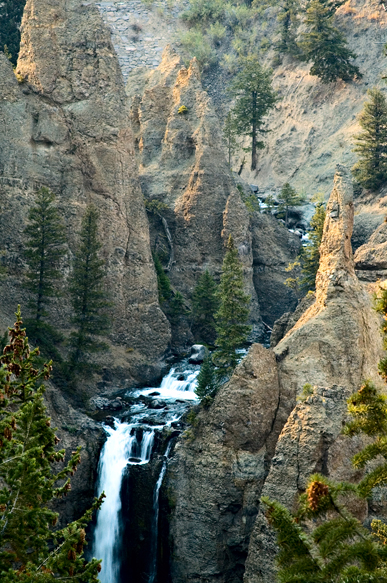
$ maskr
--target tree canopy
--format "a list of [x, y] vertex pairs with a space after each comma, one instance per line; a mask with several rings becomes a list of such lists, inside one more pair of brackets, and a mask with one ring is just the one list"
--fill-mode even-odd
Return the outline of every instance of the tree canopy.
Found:
[[64, 580], [76, 583], [97, 583], [101, 564], [96, 558], [87, 563], [83, 556], [85, 542], [85, 529], [92, 517], [92, 513], [101, 505], [104, 495], [94, 502], [93, 506], [83, 517], [61, 529], [56, 528], [58, 515], [52, 508], [52, 501], [67, 495], [71, 487], [70, 480], [81, 460], [79, 447], [65, 464], [65, 451], [57, 449], [58, 439], [46, 411], [43, 398], [45, 390], [43, 382], [50, 377], [51, 361], [40, 367], [37, 361], [39, 353], [38, 347], [31, 352], [18, 308], [15, 325], [9, 329], [9, 340], [0, 359], [0, 578], [3, 583], [45, 583]]
[[357, 66], [352, 64], [351, 60], [356, 58], [357, 55], [348, 49], [346, 40], [343, 34], [332, 25], [332, 18], [337, 6], [328, 4], [322, 0], [312, 0], [307, 9], [304, 23], [309, 30], [301, 35], [301, 39], [298, 44], [302, 51], [303, 55], [303, 60], [313, 63], [309, 74], [318, 76], [323, 82], [327, 83], [340, 79], [348, 81], [362, 76]]
[[228, 377], [238, 363], [238, 356], [237, 349], [241, 348], [246, 344], [251, 328], [247, 323], [249, 312], [250, 298], [244, 291], [243, 268], [231, 234], [227, 246], [227, 251], [224, 258], [220, 283], [218, 291], [220, 306], [215, 316], [217, 336], [216, 341], [217, 348], [213, 356], [214, 363], [217, 367], [217, 374], [218, 378]]
[[256, 55], [248, 55], [250, 56], [240, 58], [240, 70], [232, 82], [229, 90], [231, 95], [236, 100], [231, 110], [231, 114], [234, 120], [235, 126], [235, 130], [238, 135], [245, 135], [251, 137], [251, 150], [252, 154], [251, 163], [251, 169], [255, 171], [257, 164], [257, 150], [264, 147], [264, 143], [257, 138], [265, 132], [265, 117], [277, 101], [277, 97], [272, 85], [272, 72], [261, 65]]
[[97, 352], [106, 348], [106, 344], [97, 338], [108, 333], [111, 326], [111, 320], [108, 310], [110, 303], [107, 299], [107, 292], [104, 284], [105, 276], [105, 261], [100, 256], [101, 245], [98, 235], [98, 224], [99, 214], [97, 208], [90, 204], [86, 209], [82, 222], [80, 236], [80, 243], [75, 253], [73, 268], [70, 278], [70, 291], [74, 314], [71, 320], [75, 327], [70, 337], [70, 343], [72, 348], [71, 361], [73, 367], [81, 369], [86, 366], [85, 359], [86, 354]]
[[376, 87], [368, 91], [369, 101], [365, 102], [363, 109], [359, 117], [359, 123], [362, 129], [361, 133], [354, 136], [356, 145], [354, 150], [359, 154], [359, 161], [353, 166], [353, 173], [355, 177], [361, 185], [374, 191], [387, 182], [387, 106], [386, 99], [382, 92]]

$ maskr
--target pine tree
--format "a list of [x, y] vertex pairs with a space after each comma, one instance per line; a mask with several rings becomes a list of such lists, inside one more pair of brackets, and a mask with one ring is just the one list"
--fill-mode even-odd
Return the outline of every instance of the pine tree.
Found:
[[353, 168], [354, 175], [361, 185], [372, 190], [376, 190], [386, 183], [387, 179], [387, 105], [385, 97], [379, 89], [373, 87], [368, 93], [370, 100], [364, 104], [363, 110], [359, 118], [359, 122], [363, 132], [355, 136], [356, 144], [355, 151], [359, 153], [360, 159]]
[[0, 4], [0, 50], [9, 55], [12, 63], [16, 66], [20, 45], [20, 26], [26, 0], [3, 0]]
[[280, 551], [277, 557], [277, 563], [279, 567], [278, 580], [282, 583], [310, 583], [319, 582], [356, 583], [387, 582], [387, 526], [381, 520], [372, 520], [370, 531], [347, 509], [348, 496], [362, 500], [369, 498], [374, 488], [387, 485], [387, 398], [381, 394], [369, 380], [348, 401], [348, 411], [353, 418], [345, 427], [344, 434], [351, 436], [362, 434], [367, 435], [370, 443], [351, 459], [355, 468], [369, 470], [358, 484], [345, 482], [337, 483], [319, 474], [315, 474], [310, 477], [305, 493], [300, 496], [298, 510], [294, 514], [280, 504], [266, 497], [261, 499], [267, 508], [267, 517], [270, 523], [277, 532], [277, 541]]
[[[348, 398], [348, 412], [351, 418], [342, 431], [349, 437], [365, 434], [367, 445], [351, 459], [355, 469], [362, 470], [364, 476], [359, 483], [335, 482], [320, 474], [310, 476], [305, 494], [300, 495], [297, 512], [292, 512], [277, 502], [266, 497], [261, 499], [266, 507], [268, 521], [277, 532], [277, 542], [280, 549], [277, 559], [279, 569], [277, 579], [282, 583], [369, 583], [373, 582], [387, 583], [387, 525], [380, 520], [372, 520], [369, 530], [348, 510], [348, 494], [353, 502], [370, 499], [375, 488], [387, 487], [387, 397], [378, 390], [371, 381], [366, 381], [359, 391]], [[385, 316], [382, 328], [386, 348], [387, 344], [387, 290], [383, 289], [381, 295], [376, 298], [376, 309]], [[387, 378], [387, 358], [378, 365], [382, 377]]]
[[163, 268], [159, 257], [157, 253], [153, 253], [153, 258], [157, 277], [159, 301], [160, 305], [166, 302], [170, 299], [172, 295], [172, 291], [170, 281]]
[[347, 48], [344, 35], [332, 25], [333, 10], [337, 7], [328, 5], [322, 0], [312, 0], [307, 10], [306, 17], [304, 23], [310, 30], [303, 34], [298, 44], [303, 53], [303, 60], [308, 62], [312, 61], [313, 63], [309, 74], [318, 76], [325, 84], [340, 79], [348, 81], [362, 76], [357, 66], [353, 65], [350, 61], [356, 58], [355, 54]]
[[236, 137], [237, 134], [234, 120], [230, 111], [226, 117], [223, 129], [223, 139], [227, 149], [228, 157], [228, 163], [231, 170], [232, 157], [236, 152], [238, 147], [238, 143]]
[[251, 137], [251, 150], [252, 154], [251, 163], [251, 170], [255, 170], [257, 165], [257, 149], [261, 149], [265, 146], [262, 141], [258, 141], [258, 135], [264, 133], [264, 118], [277, 101], [276, 94], [272, 87], [272, 72], [268, 69], [263, 68], [254, 54], [249, 56], [240, 58], [241, 71], [235, 76], [230, 88], [230, 94], [235, 99], [235, 103], [230, 113], [234, 120], [236, 135], [245, 135]]
[[200, 277], [192, 295], [192, 308], [193, 330], [194, 336], [197, 341], [212, 345], [214, 344], [216, 336], [215, 323], [215, 314], [219, 308], [219, 300], [217, 294], [217, 286], [213, 278], [207, 269]]
[[238, 362], [237, 349], [243, 347], [246, 343], [251, 327], [246, 324], [249, 314], [250, 297], [244, 293], [243, 274], [243, 268], [231, 234], [227, 246], [227, 251], [223, 261], [222, 272], [218, 293], [220, 306], [215, 316], [217, 336], [216, 341], [217, 349], [213, 356], [214, 364], [218, 367], [217, 372], [218, 379], [224, 378], [230, 375]]
[[299, 257], [301, 265], [301, 270], [300, 287], [302, 292], [306, 293], [311, 290], [315, 290], [315, 285], [316, 277], [319, 266], [320, 254], [319, 250], [322, 238], [326, 212], [323, 203], [316, 204], [315, 212], [310, 223], [311, 229], [309, 232], [309, 241], [301, 250]]
[[166, 310], [166, 314], [171, 324], [177, 326], [180, 322], [182, 317], [188, 315], [189, 313], [185, 306], [185, 301], [183, 295], [177, 290], [173, 295], [169, 301], [168, 309]]
[[293, 57], [300, 57], [301, 52], [296, 42], [298, 19], [297, 19], [299, 8], [298, 0], [284, 0], [279, 13], [278, 18], [280, 25], [280, 39], [275, 48], [276, 52], [280, 56], [287, 54]]
[[[80, 448], [72, 454], [68, 462], [64, 464], [65, 450], [57, 450], [58, 439], [47, 415], [43, 397], [45, 389], [42, 383], [50, 376], [51, 362], [40, 368], [37, 364], [38, 349], [31, 351], [23, 328], [19, 307], [15, 326], [9, 329], [10, 341], [0, 359], [0, 578], [3, 583], [45, 583], [64, 580], [76, 583], [97, 583], [101, 562], [94, 559], [87, 563], [83, 557], [85, 541], [85, 529], [92, 517], [92, 513], [101, 505], [104, 495], [94, 502], [93, 506], [83, 517], [60, 530], [55, 528], [59, 515], [52, 510], [52, 501], [67, 495], [70, 489], [70, 476], [74, 474], [80, 461]], [[58, 464], [62, 464], [62, 469], [58, 470]]]
[[59, 357], [59, 353], [53, 349], [52, 343], [62, 338], [55, 329], [46, 322], [47, 313], [45, 309], [51, 298], [59, 295], [58, 285], [63, 276], [60, 270], [60, 263], [66, 253], [65, 244], [66, 240], [64, 226], [55, 203], [55, 195], [47, 188], [43, 187], [36, 193], [35, 204], [29, 212], [29, 223], [25, 229], [24, 234], [26, 238], [24, 255], [28, 265], [27, 280], [24, 286], [34, 295], [29, 304], [34, 316], [27, 320], [27, 326], [30, 337], [40, 346], [44, 353], [54, 356]]
[[106, 349], [106, 344], [94, 337], [106, 335], [110, 328], [110, 318], [107, 308], [111, 305], [106, 296], [106, 292], [104, 288], [105, 270], [104, 271], [105, 261], [98, 256], [102, 246], [98, 237], [98, 223], [99, 215], [98, 211], [93, 205], [89, 205], [86, 209], [82, 222], [80, 237], [80, 243], [75, 253], [73, 268], [70, 278], [70, 291], [74, 313], [72, 321], [76, 329], [71, 335], [70, 342], [72, 347], [71, 362], [74, 369], [87, 369], [85, 361], [86, 355]]
[[291, 207], [295, 207], [302, 206], [306, 200], [305, 196], [298, 194], [295, 190], [289, 183], [285, 183], [281, 190], [279, 197], [279, 212], [283, 214], [285, 222], [286, 227], [288, 227], [288, 220], [289, 210]]
[[207, 356], [203, 362], [199, 374], [197, 378], [198, 384], [195, 390], [196, 395], [199, 397], [200, 401], [208, 404], [213, 398], [216, 392], [217, 386], [215, 375], [214, 366], [211, 357]]

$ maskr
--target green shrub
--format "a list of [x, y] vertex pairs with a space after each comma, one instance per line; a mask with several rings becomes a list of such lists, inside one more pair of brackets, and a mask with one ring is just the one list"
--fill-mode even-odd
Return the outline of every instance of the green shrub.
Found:
[[199, 28], [193, 28], [180, 36], [180, 41], [189, 58], [196, 57], [200, 67], [206, 69], [216, 62], [217, 59], [216, 54], [208, 39]]
[[224, 19], [225, 5], [222, 0], [191, 0], [189, 9], [182, 14], [182, 18], [190, 25], [195, 25], [199, 23], [208, 23]]
[[227, 30], [225, 26], [224, 26], [219, 22], [215, 22], [215, 23], [210, 25], [209, 30], [209, 36], [215, 45], [219, 45], [225, 37], [226, 35]]

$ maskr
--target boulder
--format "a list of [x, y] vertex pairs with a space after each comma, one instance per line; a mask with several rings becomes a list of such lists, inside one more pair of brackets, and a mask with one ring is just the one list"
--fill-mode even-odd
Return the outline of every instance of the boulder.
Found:
[[189, 363], [192, 364], [201, 364], [204, 360], [208, 354], [208, 350], [204, 345], [196, 344], [191, 347], [191, 354], [189, 358]]

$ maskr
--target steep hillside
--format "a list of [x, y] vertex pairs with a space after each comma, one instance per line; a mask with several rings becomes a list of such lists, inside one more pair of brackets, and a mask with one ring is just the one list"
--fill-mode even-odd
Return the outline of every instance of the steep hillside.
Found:
[[[273, 581], [275, 546], [273, 536], [259, 507], [259, 498], [263, 492], [291, 506], [309, 474], [319, 469], [332, 478], [342, 471], [350, 474], [348, 448], [357, 444], [342, 446], [343, 438], [340, 434], [346, 412], [345, 399], [366, 378], [374, 378], [378, 384], [377, 363], [382, 353], [378, 319], [371, 307], [371, 299], [356, 277], [350, 243], [353, 221], [353, 196], [350, 175], [344, 167], [338, 167], [325, 223], [315, 302], [272, 352], [254, 344], [227, 385], [220, 389], [213, 404], [208, 410], [202, 409], [185, 441], [180, 442], [169, 470], [166, 492], [173, 501], [170, 522], [170, 533], [173, 539], [172, 580], [177, 583], [192, 579], [195, 583], [216, 581], [253, 583]], [[316, 385], [313, 395], [303, 404], [295, 404], [306, 382]]]
[[[24, 269], [22, 233], [35, 188], [47, 186], [57, 195], [60, 209], [65, 218], [69, 248], [64, 273], [68, 274], [68, 262], [73, 251], [86, 203], [94, 202], [101, 214], [100, 234], [103, 244], [103, 256], [106, 261], [110, 295], [114, 305], [115, 324], [111, 338], [111, 354], [107, 356], [106, 365], [112, 365], [123, 379], [143, 383], [148, 373], [149, 380], [160, 374], [158, 361], [166, 350], [169, 338], [169, 326], [158, 304], [157, 283], [150, 250], [148, 225], [134, 157], [134, 150], [123, 82], [108, 30], [104, 27], [97, 11], [78, 2], [63, 3], [32, 0], [27, 3], [22, 24], [22, 41], [17, 70], [18, 82], [7, 59], [1, 54], [1, 74], [2, 78], [0, 172], [2, 202], [0, 247], [4, 252], [3, 262], [8, 270], [8, 276], [0, 282], [2, 309], [11, 316], [18, 302], [26, 306], [27, 298], [21, 287]], [[51, 312], [59, 328], [69, 321], [69, 306], [65, 298], [61, 298]]]

